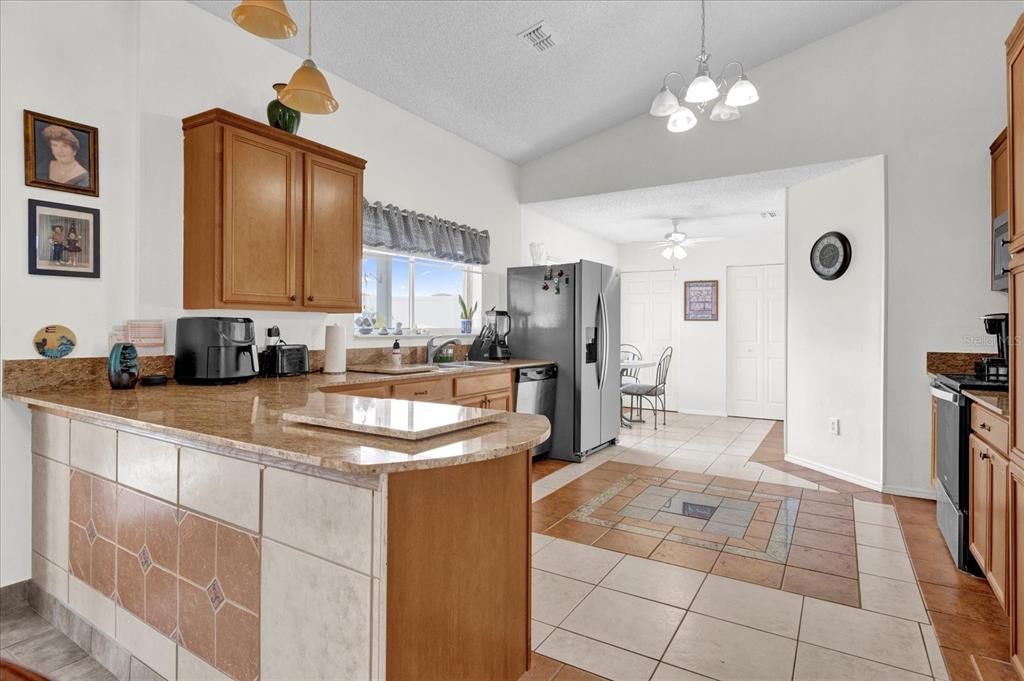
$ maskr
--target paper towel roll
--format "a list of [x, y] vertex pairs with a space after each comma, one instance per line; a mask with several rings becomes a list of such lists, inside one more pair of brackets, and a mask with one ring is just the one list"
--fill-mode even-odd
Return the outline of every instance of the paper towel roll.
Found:
[[345, 330], [338, 324], [326, 325], [325, 342], [325, 359], [323, 373], [328, 374], [342, 374], [346, 372], [346, 337]]

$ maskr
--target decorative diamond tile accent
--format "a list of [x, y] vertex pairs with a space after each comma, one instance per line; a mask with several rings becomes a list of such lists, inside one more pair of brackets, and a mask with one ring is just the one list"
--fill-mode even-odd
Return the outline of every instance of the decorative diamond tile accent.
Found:
[[144, 544], [138, 555], [138, 559], [144, 574], [148, 572], [153, 563], [152, 559], [148, 550], [148, 546]]
[[98, 534], [94, 524], [91, 517], [85, 528], [88, 540], [91, 546], [93, 544]]
[[218, 580], [214, 578], [206, 590], [212, 606], [215, 611], [219, 610], [220, 606], [224, 603], [225, 597]]

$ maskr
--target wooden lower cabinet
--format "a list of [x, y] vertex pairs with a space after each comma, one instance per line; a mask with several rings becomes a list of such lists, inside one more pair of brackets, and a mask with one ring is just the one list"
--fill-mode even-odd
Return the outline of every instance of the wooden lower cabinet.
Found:
[[971, 484], [969, 507], [969, 528], [970, 540], [969, 549], [984, 572], [988, 573], [990, 517], [991, 513], [992, 456], [987, 445], [972, 433], [969, 440], [969, 473]]
[[993, 454], [989, 460], [991, 485], [990, 490], [990, 504], [989, 559], [985, 573], [989, 583], [998, 601], [1005, 611], [1009, 568], [1009, 509], [1008, 505], [1010, 490], [1009, 470], [1010, 466], [1009, 461], [998, 454]]
[[474, 374], [454, 377], [446, 375], [387, 381], [366, 386], [339, 386], [326, 391], [351, 395], [458, 404], [462, 406], [508, 411], [512, 411], [514, 407], [512, 376], [510, 372], [503, 370], [490, 373]]
[[1010, 573], [1011, 577], [1009, 597], [1011, 661], [1019, 678], [1024, 678], [1024, 622], [1024, 596], [1021, 592], [1024, 587], [1024, 469], [1015, 461], [1009, 464], [1009, 488], [1008, 509], [1010, 545]]

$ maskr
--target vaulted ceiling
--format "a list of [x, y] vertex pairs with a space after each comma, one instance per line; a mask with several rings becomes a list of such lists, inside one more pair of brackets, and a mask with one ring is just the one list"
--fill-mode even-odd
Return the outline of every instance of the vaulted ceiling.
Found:
[[[691, 77], [699, 47], [699, 2], [687, 1], [576, 1], [500, 2], [379, 0], [375, 1], [314, 2], [314, 53], [319, 66], [457, 135], [514, 162], [522, 163], [646, 112], [666, 73], [675, 69]], [[891, 0], [713, 0], [707, 3], [708, 50], [714, 72], [732, 60], [740, 60], [748, 69], [901, 4]], [[306, 56], [307, 2], [288, 0], [287, 7], [300, 26], [300, 36], [279, 44], [299, 56]], [[555, 35], [555, 47], [539, 53], [517, 34], [541, 21]], [[229, 21], [234, 2], [227, 0], [194, 0], [197, 5]]]

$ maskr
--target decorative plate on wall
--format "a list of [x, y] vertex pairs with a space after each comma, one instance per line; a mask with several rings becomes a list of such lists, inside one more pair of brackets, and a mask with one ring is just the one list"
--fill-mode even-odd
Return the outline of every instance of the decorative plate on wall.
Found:
[[821, 278], [827, 280], [835, 280], [842, 276], [849, 266], [852, 256], [851, 243], [845, 235], [836, 231], [824, 233], [813, 245], [810, 254], [810, 263], [813, 271]]
[[38, 330], [33, 339], [33, 343], [38, 354], [46, 358], [62, 358], [70, 354], [74, 349], [77, 343], [77, 339], [73, 331], [62, 325], [49, 325]]

